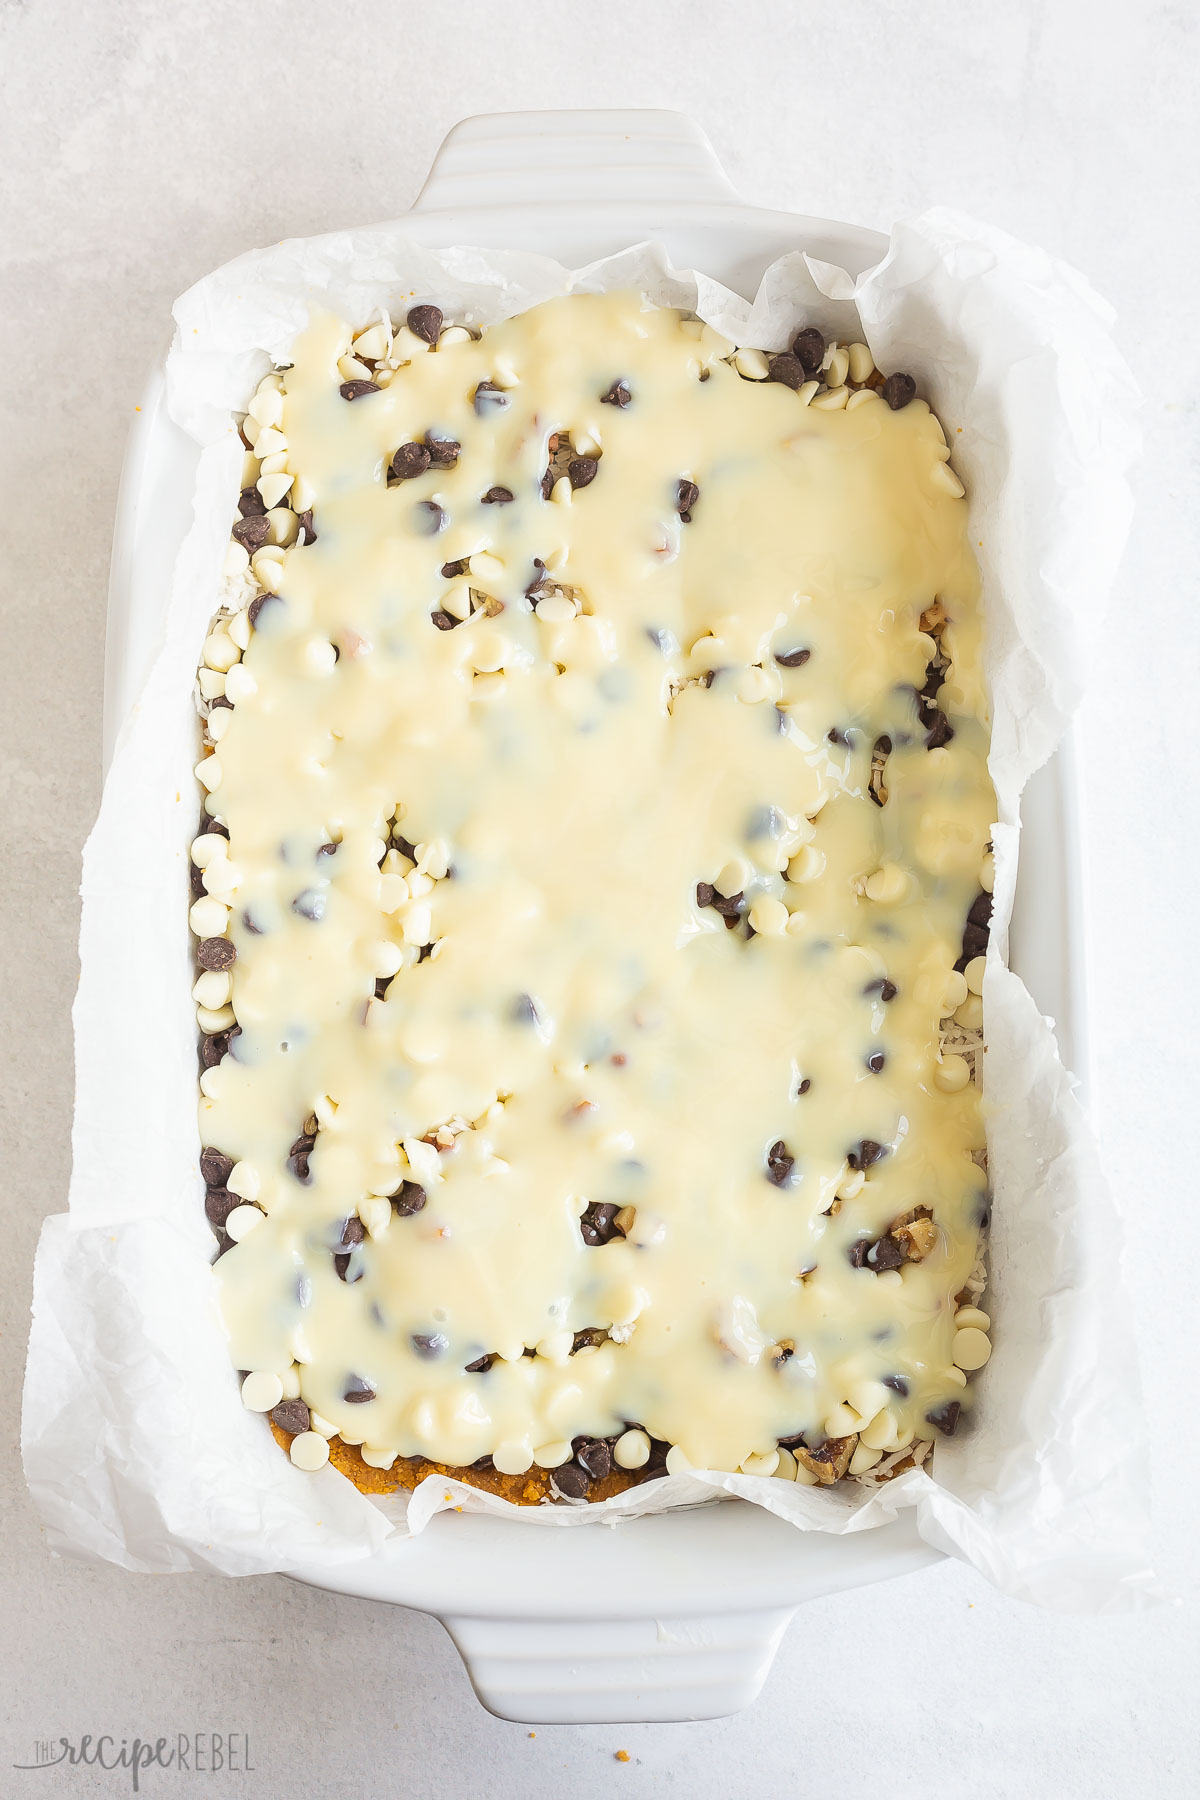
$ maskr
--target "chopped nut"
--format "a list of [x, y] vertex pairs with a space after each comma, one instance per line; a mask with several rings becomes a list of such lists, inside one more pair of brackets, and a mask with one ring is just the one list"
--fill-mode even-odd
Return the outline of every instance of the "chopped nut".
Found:
[[845, 1475], [858, 1440], [855, 1435], [841, 1438], [829, 1438], [816, 1450], [811, 1450], [802, 1443], [793, 1447], [792, 1452], [798, 1462], [814, 1476], [820, 1485], [831, 1485]]
[[920, 1261], [931, 1253], [938, 1241], [938, 1231], [928, 1207], [920, 1206], [896, 1219], [889, 1229], [889, 1235], [898, 1241], [907, 1261]]

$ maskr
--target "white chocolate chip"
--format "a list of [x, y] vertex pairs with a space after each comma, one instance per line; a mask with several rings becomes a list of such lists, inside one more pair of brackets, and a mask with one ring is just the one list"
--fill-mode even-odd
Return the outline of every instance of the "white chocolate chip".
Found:
[[883, 1453], [882, 1449], [870, 1447], [860, 1441], [852, 1454], [848, 1467], [849, 1473], [853, 1475], [860, 1475], [871, 1469], [881, 1460]]
[[754, 901], [749, 911], [749, 922], [756, 932], [765, 935], [778, 935], [786, 931], [789, 915], [786, 906], [778, 899], [768, 896], [762, 896]]
[[231, 539], [226, 549], [223, 565], [223, 574], [230, 579], [243, 575], [249, 566], [249, 554], [244, 545], [236, 540]]
[[752, 873], [750, 865], [743, 858], [735, 857], [725, 864], [713, 884], [719, 894], [724, 898], [728, 898], [744, 891], [746, 884]]
[[969, 991], [965, 975], [956, 970], [952, 970], [947, 974], [942, 1006], [942, 1017], [950, 1016], [966, 999]]
[[502, 1474], [519, 1475], [528, 1471], [533, 1462], [533, 1451], [526, 1440], [508, 1440], [498, 1444], [492, 1454], [493, 1466]]
[[208, 1035], [215, 1035], [231, 1028], [237, 1022], [232, 1007], [226, 1006], [218, 1010], [213, 1010], [197, 1006], [197, 1022], [202, 1032]]
[[962, 498], [965, 493], [964, 486], [947, 464], [942, 462], [936, 462], [931, 469], [930, 477], [931, 485], [945, 492], [955, 498]]
[[590, 429], [576, 429], [572, 439], [575, 450], [580, 456], [596, 456], [600, 453], [602, 446], [601, 439], [598, 428]]
[[276, 428], [268, 427], [260, 430], [254, 444], [255, 451], [259, 459], [283, 452], [289, 448], [285, 435]]
[[979, 1030], [983, 1023], [983, 1008], [981, 996], [970, 992], [967, 998], [956, 1010], [954, 1016], [957, 1023], [967, 1030]]
[[671, 1446], [667, 1452], [665, 1463], [668, 1475], [690, 1472], [694, 1466], [679, 1446]]
[[626, 1470], [632, 1470], [644, 1467], [649, 1459], [651, 1444], [648, 1434], [634, 1427], [620, 1436], [613, 1447], [613, 1459], [617, 1466]]
[[281, 1378], [281, 1383], [283, 1390], [283, 1397], [289, 1399], [295, 1399], [300, 1397], [301, 1387], [299, 1368], [294, 1364], [284, 1372]]
[[870, 1449], [885, 1450], [893, 1447], [898, 1434], [896, 1419], [889, 1409], [884, 1408], [859, 1429], [860, 1443]]
[[810, 379], [802, 384], [797, 393], [797, 399], [802, 406], [810, 405], [820, 390], [820, 383], [814, 379]]
[[277, 507], [284, 496], [292, 486], [294, 477], [286, 472], [263, 474], [257, 484], [257, 489], [263, 500], [265, 507], [269, 510]]
[[369, 1466], [381, 1469], [390, 1469], [396, 1460], [397, 1452], [391, 1448], [364, 1445], [360, 1446], [360, 1455], [364, 1463]]
[[268, 510], [266, 516], [270, 534], [270, 542], [277, 545], [288, 547], [296, 541], [299, 530], [299, 522], [294, 512], [280, 506]]
[[753, 666], [739, 674], [735, 687], [735, 693], [738, 700], [746, 704], [755, 704], [766, 700], [772, 692], [772, 683], [771, 678], [764, 669]]
[[257, 680], [244, 665], [239, 663], [230, 669], [226, 677], [226, 696], [235, 706], [254, 696], [258, 690]]
[[979, 880], [981, 889], [986, 892], [992, 893], [994, 888], [994, 877], [995, 869], [993, 852], [986, 852], [982, 861]]
[[220, 784], [223, 772], [219, 759], [215, 754], [207, 757], [198, 764], [194, 772], [197, 780], [210, 792], [215, 791]]
[[274, 474], [287, 471], [289, 459], [288, 451], [281, 451], [262, 458], [259, 464], [259, 475]]
[[860, 1416], [855, 1410], [843, 1402], [833, 1408], [821, 1425], [826, 1436], [830, 1438], [841, 1438], [856, 1432], [861, 1424]]
[[480, 583], [496, 582], [504, 578], [505, 566], [501, 559], [488, 551], [479, 551], [468, 559], [468, 568], [471, 575]]
[[779, 1450], [775, 1449], [764, 1453], [753, 1453], [744, 1458], [739, 1467], [738, 1472], [746, 1475], [773, 1476], [778, 1468], [779, 1458]]
[[827, 410], [837, 410], [844, 409], [850, 396], [850, 390], [844, 386], [838, 386], [818, 395], [812, 400], [811, 404], [814, 409]]
[[372, 362], [382, 360], [388, 353], [391, 332], [386, 332], [381, 324], [375, 324], [358, 334], [353, 340], [352, 350], [358, 358], [365, 358]]
[[278, 427], [283, 421], [283, 396], [279, 389], [261, 386], [251, 402], [248, 415], [252, 417], [263, 427]]
[[865, 343], [857, 342], [848, 347], [848, 372], [851, 380], [859, 384], [866, 382], [874, 372], [876, 365], [871, 351]]
[[225, 858], [228, 853], [228, 842], [221, 834], [205, 832], [194, 839], [190, 847], [190, 857], [193, 864], [203, 871], [220, 858]]
[[243, 877], [243, 872], [240, 866], [225, 856], [213, 860], [201, 874], [207, 892], [215, 897], [235, 893]]
[[990, 1316], [980, 1308], [968, 1305], [957, 1309], [954, 1315], [954, 1325], [960, 1329], [971, 1327], [986, 1332], [990, 1331], [991, 1325]]
[[250, 1201], [255, 1200], [258, 1196], [261, 1184], [257, 1169], [247, 1161], [237, 1161], [231, 1170], [225, 1184], [228, 1190], [243, 1199]]
[[250, 1372], [244, 1380], [241, 1389], [242, 1404], [250, 1411], [264, 1413], [271, 1411], [284, 1397], [284, 1384], [278, 1375], [270, 1372]]
[[880, 403], [879, 398], [874, 390], [870, 388], [861, 388], [850, 393], [846, 402], [845, 411], [851, 412], [867, 405], [876, 405]]
[[955, 1055], [947, 1055], [934, 1065], [934, 1083], [941, 1091], [947, 1093], [958, 1093], [965, 1089], [970, 1079], [970, 1067], [965, 1058]]
[[296, 1467], [307, 1472], [316, 1472], [329, 1462], [329, 1447], [324, 1435], [315, 1429], [299, 1434], [292, 1439], [289, 1449], [290, 1460]]
[[778, 1461], [774, 1472], [775, 1478], [795, 1482], [798, 1463], [792, 1452], [781, 1445], [778, 1451]]
[[904, 900], [911, 890], [911, 879], [907, 872], [894, 863], [885, 862], [868, 877], [865, 884], [865, 892], [868, 899], [881, 904], [894, 904]]
[[218, 900], [205, 894], [195, 901], [189, 910], [189, 924], [197, 937], [206, 938], [225, 935], [228, 929], [230, 909]]
[[313, 635], [305, 640], [301, 653], [301, 659], [306, 673], [315, 676], [326, 676], [332, 673], [337, 663], [338, 658], [336, 648], [329, 639], [319, 635]]
[[769, 372], [769, 359], [763, 351], [752, 348], [741, 348], [733, 356], [733, 366], [739, 375], [748, 380], [759, 381], [766, 379]]
[[955, 1366], [965, 1371], [974, 1371], [983, 1367], [990, 1358], [992, 1346], [984, 1330], [971, 1326], [956, 1330], [951, 1357]]
[[201, 667], [198, 671], [197, 680], [201, 696], [206, 700], [222, 697], [225, 691], [225, 672], [212, 670], [207, 667]]
[[796, 883], [811, 881], [819, 877], [824, 870], [826, 861], [824, 853], [813, 844], [807, 844], [788, 862], [787, 873], [789, 881]]
[[969, 961], [964, 972], [967, 987], [972, 994], [981, 996], [983, 992], [986, 963], [986, 957], [981, 955], [974, 958]]
[[252, 557], [251, 566], [255, 578], [263, 589], [269, 593], [276, 593], [281, 589], [283, 578], [282, 557], [284, 553], [279, 547], [265, 546]]
[[439, 335], [436, 348], [440, 351], [450, 348], [456, 345], [473, 341], [471, 333], [463, 327], [458, 325], [451, 325], [443, 329]]
[[373, 377], [369, 367], [352, 354], [346, 353], [339, 357], [337, 361], [337, 369], [342, 378], [343, 382], [351, 382], [359, 380], [369, 380]]
[[225, 629], [216, 629], [206, 638], [203, 649], [203, 660], [209, 668], [225, 672], [239, 660], [240, 651]]
[[826, 385], [832, 390], [838, 389], [845, 383], [849, 368], [849, 350], [843, 346], [835, 346], [829, 358], [825, 371]]
[[560, 1467], [571, 1460], [573, 1452], [571, 1442], [567, 1440], [560, 1440], [545, 1445], [533, 1451], [533, 1461], [536, 1466], [547, 1469], [552, 1469]]
[[225, 1228], [229, 1236], [236, 1242], [240, 1242], [254, 1229], [261, 1225], [264, 1219], [264, 1213], [256, 1206], [248, 1204], [234, 1208], [228, 1215], [225, 1222]]
[[229, 1003], [231, 991], [231, 979], [228, 971], [216, 971], [206, 970], [199, 977], [195, 983], [192, 991], [194, 1000], [202, 1007], [216, 1011]]

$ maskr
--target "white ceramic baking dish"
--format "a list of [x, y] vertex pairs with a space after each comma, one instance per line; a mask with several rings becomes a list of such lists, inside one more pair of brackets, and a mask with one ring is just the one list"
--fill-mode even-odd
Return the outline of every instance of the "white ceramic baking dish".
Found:
[[[800, 1532], [755, 1506], [728, 1501], [606, 1528], [552, 1529], [476, 1515], [442, 1514], [415, 1540], [394, 1539], [377, 1556], [332, 1572], [298, 1569], [293, 1574], [320, 1587], [428, 1611], [447, 1626], [483, 1704], [502, 1717], [531, 1722], [673, 1721], [721, 1716], [744, 1706], [758, 1693], [783, 1632], [800, 1602], [904, 1573], [940, 1559], [905, 1517], [883, 1528], [842, 1537]], [[573, 267], [646, 238], [663, 242], [676, 266], [700, 268], [747, 295], [779, 254], [797, 247], [857, 273], [877, 261], [887, 241], [860, 227], [751, 207], [739, 202], [703, 134], [687, 118], [664, 111], [496, 114], [463, 121], [446, 137], [415, 205], [395, 228], [429, 247], [466, 243], [541, 251]], [[130, 439], [121, 483], [113, 552], [106, 659], [105, 765], [158, 646], [163, 595], [189, 522], [197, 449], [166, 415], [161, 368], [150, 381]], [[1011, 961], [1056, 1025], [1065, 1061], [1084, 1077], [1084, 989], [1080, 962], [1082, 865], [1073, 758], [1068, 744], [1031, 783], [1025, 796], [1020, 875], [1010, 939]]]

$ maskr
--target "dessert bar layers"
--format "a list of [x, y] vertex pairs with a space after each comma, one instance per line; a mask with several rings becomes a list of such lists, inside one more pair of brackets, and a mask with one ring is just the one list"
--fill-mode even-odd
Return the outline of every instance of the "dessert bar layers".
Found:
[[965, 502], [940, 425], [905, 374], [879, 375], [865, 346], [829, 346], [810, 328], [780, 357], [734, 347], [697, 321], [619, 292], [556, 299], [476, 335], [422, 304], [399, 329], [317, 316], [256, 394], [242, 429], [248, 453], [223, 606], [201, 668], [206, 823], [193, 849], [202, 1059], [200, 1131], [222, 1306], [246, 1404], [269, 1413], [299, 1465], [319, 1467], [336, 1437], [365, 1475], [419, 1459], [580, 1499], [608, 1477], [698, 1466], [822, 1481], [890, 1469], [956, 1423], [989, 1348], [979, 1265], [987, 1208], [977, 1054], [993, 813], [977, 581]]

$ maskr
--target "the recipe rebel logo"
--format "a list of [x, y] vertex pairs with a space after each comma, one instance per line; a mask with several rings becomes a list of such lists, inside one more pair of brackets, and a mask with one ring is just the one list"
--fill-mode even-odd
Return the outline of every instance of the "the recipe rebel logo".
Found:
[[241, 1774], [255, 1771], [248, 1734], [208, 1731], [176, 1734], [149, 1739], [87, 1734], [72, 1738], [64, 1735], [35, 1741], [33, 1762], [14, 1762], [13, 1769], [32, 1772], [70, 1768], [98, 1768], [110, 1771], [127, 1771], [132, 1792], [140, 1793], [142, 1774], [153, 1769], [173, 1770], [201, 1775]]

